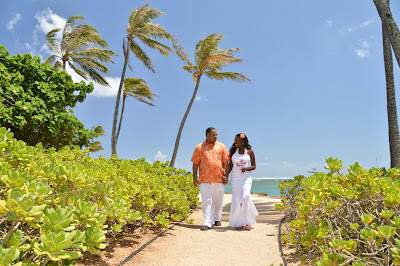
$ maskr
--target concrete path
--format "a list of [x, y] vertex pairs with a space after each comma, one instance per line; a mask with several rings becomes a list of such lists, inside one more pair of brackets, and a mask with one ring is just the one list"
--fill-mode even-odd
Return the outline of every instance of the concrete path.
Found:
[[257, 217], [257, 224], [253, 225], [253, 230], [249, 231], [243, 230], [239, 231], [228, 226], [231, 197], [229, 194], [225, 194], [222, 222], [222, 227], [214, 227], [210, 230], [201, 232], [200, 228], [203, 220], [201, 208], [199, 208], [187, 219], [194, 219], [194, 223], [190, 224], [183, 222], [164, 234], [131, 259], [124, 265], [241, 265], [271, 265], [278, 266], [283, 263], [280, 255], [278, 243], [278, 233], [279, 223], [283, 216], [279, 211], [274, 211], [274, 205], [280, 202], [280, 199], [266, 196], [252, 195], [253, 200], [259, 213]]

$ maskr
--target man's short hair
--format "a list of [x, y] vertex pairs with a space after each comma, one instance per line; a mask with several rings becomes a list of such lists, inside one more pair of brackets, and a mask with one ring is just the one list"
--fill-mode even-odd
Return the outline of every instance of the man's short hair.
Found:
[[206, 133], [206, 135], [210, 133], [212, 130], [216, 130], [216, 129], [212, 127], [208, 127], [210, 128], [207, 128]]

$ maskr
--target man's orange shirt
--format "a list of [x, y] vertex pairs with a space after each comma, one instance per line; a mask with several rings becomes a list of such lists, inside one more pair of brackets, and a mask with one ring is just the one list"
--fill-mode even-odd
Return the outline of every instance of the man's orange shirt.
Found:
[[224, 171], [223, 164], [229, 160], [228, 153], [227, 149], [225, 145], [219, 142], [215, 142], [214, 144], [209, 144], [205, 141], [197, 145], [194, 151], [191, 161], [194, 163], [199, 165], [199, 183], [222, 183], [222, 179], [224, 176]]

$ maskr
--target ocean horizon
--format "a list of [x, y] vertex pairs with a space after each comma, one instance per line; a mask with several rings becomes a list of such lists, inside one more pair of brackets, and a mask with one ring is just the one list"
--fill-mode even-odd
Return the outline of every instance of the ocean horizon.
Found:
[[[265, 193], [269, 196], [280, 196], [280, 191], [278, 186], [278, 182], [279, 183], [283, 181], [293, 179], [293, 177], [255, 177], [251, 178], [253, 179], [251, 191], [253, 193]], [[230, 194], [232, 193], [232, 189], [231, 184], [229, 179], [228, 183], [225, 187], [225, 192]]]

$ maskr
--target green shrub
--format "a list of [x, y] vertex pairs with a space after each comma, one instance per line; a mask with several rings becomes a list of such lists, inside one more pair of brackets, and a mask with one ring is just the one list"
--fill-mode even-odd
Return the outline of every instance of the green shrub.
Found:
[[400, 264], [400, 169], [372, 168], [368, 170], [357, 163], [349, 167], [347, 175], [340, 172], [343, 168], [342, 162], [337, 159], [329, 158], [325, 167], [330, 172], [326, 173], [317, 172], [308, 177], [298, 176], [293, 179], [279, 184], [282, 195], [282, 204], [277, 204], [275, 208], [283, 211], [290, 221], [288, 240], [299, 252], [304, 254], [303, 261], [307, 257], [308, 261], [320, 265], [336, 265], [340, 264], [365, 265], [383, 265]]
[[56, 152], [54, 148], [46, 149], [40, 144], [33, 147], [13, 138], [13, 133], [3, 127], [0, 131], [0, 233], [0, 265], [16, 264], [21, 265], [38, 265], [52, 261], [67, 265], [73, 260], [81, 256], [82, 252], [97, 253], [105, 247], [106, 236], [111, 237], [128, 225], [133, 229], [140, 226], [145, 227], [165, 228], [171, 220], [178, 220], [186, 217], [192, 208], [198, 204], [198, 189], [192, 185], [192, 176], [182, 169], [169, 168], [167, 163], [155, 162], [152, 166], [143, 159], [135, 160], [118, 160], [117, 156], [107, 159], [101, 157], [94, 159], [88, 156], [89, 150], [80, 151], [78, 147], [74, 149], [66, 147]]

